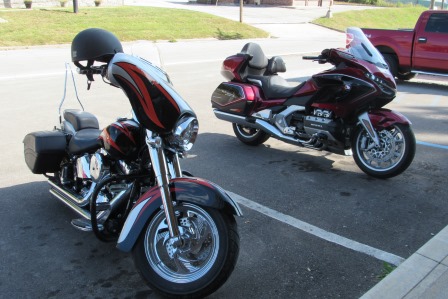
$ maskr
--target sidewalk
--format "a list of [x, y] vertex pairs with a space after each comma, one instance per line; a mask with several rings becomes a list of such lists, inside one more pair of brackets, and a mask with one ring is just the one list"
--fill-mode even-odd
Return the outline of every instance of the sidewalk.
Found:
[[[448, 298], [448, 225], [374, 287], [360, 298], [365, 299], [397, 299], [404, 298], [409, 299], [414, 298], [439, 299]], [[250, 6], [244, 7], [243, 21], [268, 32], [277, 39], [268, 39], [264, 42], [260, 41], [267, 54], [281, 55], [288, 51], [294, 52], [306, 51], [318, 51], [326, 41], [328, 48], [336, 45], [342, 38], [342, 34], [310, 24], [308, 23], [313, 19], [325, 16], [328, 10], [328, 4], [324, 1], [323, 7], [311, 6], [297, 6], [292, 8], [270, 7], [265, 9], [259, 6]], [[145, 2], [137, 0], [128, 0], [126, 5], [144, 5], [194, 10], [208, 13], [238, 21], [239, 17], [239, 7], [235, 6], [196, 5], [181, 0], [174, 2], [162, 0], [151, 0], [151, 2]], [[175, 52], [177, 47], [194, 47], [194, 42], [181, 42], [176, 45], [171, 44], [169, 49], [161, 44], [157, 46], [160, 57], [170, 51]], [[343, 5], [336, 5], [331, 8], [332, 13], [349, 10], [367, 9], [366, 7]], [[212, 50], [217, 47], [216, 42], [210, 41], [204, 41]], [[318, 40], [316, 46], [310, 46], [310, 39]]]
[[447, 226], [385, 278], [360, 298], [362, 299], [391, 298], [404, 298], [408, 299], [415, 298], [436, 299], [448, 298], [448, 226]]

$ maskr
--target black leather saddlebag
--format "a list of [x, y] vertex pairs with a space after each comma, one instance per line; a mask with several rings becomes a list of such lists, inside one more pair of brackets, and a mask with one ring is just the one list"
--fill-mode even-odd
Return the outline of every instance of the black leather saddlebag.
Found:
[[36, 174], [53, 173], [60, 169], [60, 164], [65, 154], [66, 145], [67, 143], [65, 134], [60, 131], [40, 131], [27, 134], [24, 139], [24, 152], [26, 164], [32, 172]]

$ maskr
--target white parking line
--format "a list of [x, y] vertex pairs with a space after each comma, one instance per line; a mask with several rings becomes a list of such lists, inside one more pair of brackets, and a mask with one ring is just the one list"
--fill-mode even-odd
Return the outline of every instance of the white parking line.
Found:
[[342, 246], [357, 252], [363, 253], [396, 266], [402, 263], [406, 259], [370, 246], [349, 239], [327, 231], [320, 228], [267, 207], [250, 200], [232, 192], [226, 191], [228, 194], [240, 204], [255, 211], [259, 212], [271, 218], [292, 226], [317, 237]]
[[16, 75], [4, 76], [0, 76], [0, 81], [9, 80], [29, 79], [43, 77], [48, 77], [64, 75], [66, 73], [63, 71], [57, 71], [59, 72], [43, 73], [33, 73]]
[[421, 141], [416, 141], [417, 144], [421, 145], [435, 148], [448, 150], [448, 146], [444, 145], [435, 144], [427, 142]]
[[431, 106], [439, 106], [441, 100], [441, 96], [434, 96], [433, 98], [433, 102], [432, 100]]

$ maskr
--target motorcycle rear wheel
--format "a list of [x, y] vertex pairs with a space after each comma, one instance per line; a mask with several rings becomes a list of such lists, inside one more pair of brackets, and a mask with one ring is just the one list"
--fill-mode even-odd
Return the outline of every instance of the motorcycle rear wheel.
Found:
[[203, 207], [190, 203], [181, 203], [174, 207], [183, 244], [178, 247], [170, 245], [170, 238], [165, 215], [163, 210], [159, 211], [155, 216], [151, 218], [132, 251], [134, 262], [142, 277], [151, 288], [165, 297], [174, 298], [202, 298], [212, 293], [224, 284], [234, 269], [239, 253], [239, 237], [235, 220], [232, 215], [225, 214], [215, 209]]
[[233, 130], [237, 138], [242, 142], [248, 145], [255, 146], [257, 146], [263, 143], [269, 139], [270, 135], [261, 130], [253, 128], [248, 127], [234, 123], [231, 125], [233, 126]]
[[358, 126], [355, 131], [352, 140], [353, 157], [359, 168], [367, 174], [377, 178], [386, 179], [400, 174], [409, 167], [414, 157], [416, 149], [416, 143], [414, 134], [409, 125], [396, 123], [388, 128], [376, 131], [381, 142], [379, 146], [375, 145], [373, 140], [367, 132], [362, 126]]

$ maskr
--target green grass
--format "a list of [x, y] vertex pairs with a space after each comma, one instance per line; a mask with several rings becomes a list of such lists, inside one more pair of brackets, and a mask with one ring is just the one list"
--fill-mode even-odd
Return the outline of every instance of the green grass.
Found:
[[332, 18], [321, 18], [317, 19], [312, 23], [342, 31], [349, 27], [372, 28], [385, 29], [414, 28], [416, 22], [421, 13], [428, 8], [416, 6], [418, 7], [383, 8], [375, 9], [369, 9], [357, 11], [351, 11], [340, 13], [334, 13]]
[[9, 10], [4, 9], [0, 10], [0, 18], [5, 19], [7, 23], [0, 23], [0, 46], [22, 46], [60, 44], [70, 43], [75, 35], [81, 30], [92, 27], [102, 28], [111, 31], [122, 41], [147, 40], [164, 40], [175, 41], [181, 39], [208, 38], [256, 38], [267, 37], [268, 33], [248, 25], [203, 13], [186, 10], [145, 7], [125, 7], [101, 8], [80, 8], [79, 13], [75, 15], [70, 8], [51, 9]]
[[[0, 47], [63, 44], [70, 43], [75, 35], [81, 30], [91, 27], [103, 28], [112, 32], [122, 41], [147, 40], [161, 40], [176, 41], [182, 39], [209, 38], [228, 39], [261, 38], [269, 36], [266, 32], [248, 25], [203, 13], [186, 10], [148, 7], [125, 7], [80, 8], [79, 14], [74, 14], [71, 8], [45, 9], [21, 9], [17, 10], [5, 9], [0, 9], [0, 18], [5, 19], [7, 23], [0, 23]], [[427, 9], [425, 7], [409, 7], [369, 9], [358, 11], [350, 11], [342, 13], [334, 13], [332, 18], [318, 18], [313, 23], [338, 30], [343, 31], [348, 27], [354, 26], [364, 28], [379, 28], [386, 29], [413, 28], [421, 12]]]
[[390, 264], [386, 262], [383, 262], [383, 269], [381, 274], [379, 276], [378, 274], [378, 279], [381, 280], [383, 279], [393, 271], [396, 269], [396, 266]]

